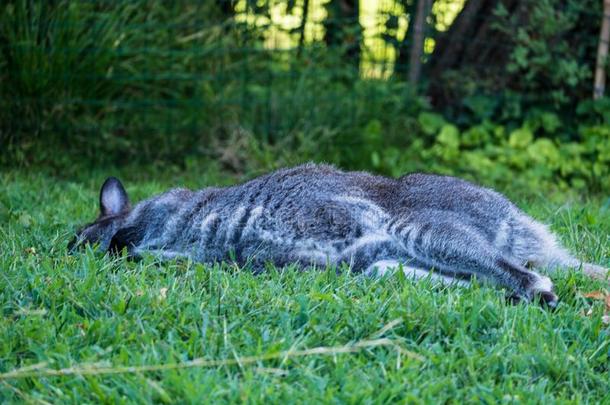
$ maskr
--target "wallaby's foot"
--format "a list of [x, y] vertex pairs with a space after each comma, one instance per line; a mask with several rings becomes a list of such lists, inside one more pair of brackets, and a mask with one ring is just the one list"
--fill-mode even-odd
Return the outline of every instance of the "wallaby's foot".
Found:
[[550, 308], [555, 308], [558, 303], [558, 298], [553, 292], [553, 285], [551, 280], [547, 277], [542, 275], [538, 275], [538, 279], [530, 286], [527, 292], [530, 301], [536, 301], [542, 305], [547, 306]]
[[537, 279], [527, 288], [525, 292], [521, 294], [517, 293], [510, 296], [509, 301], [514, 304], [524, 301], [529, 302], [534, 302], [548, 308], [553, 309], [557, 307], [559, 299], [553, 291], [553, 285], [551, 281], [547, 276], [537, 275]]
[[551, 309], [555, 309], [557, 306], [559, 301], [557, 296], [553, 292], [549, 292], [543, 291], [544, 292], [537, 293], [535, 296], [537, 303], [544, 307], [547, 307]]
[[522, 296], [516, 295], [510, 295], [508, 298], [508, 302], [515, 305], [521, 302], [529, 303], [533, 301], [534, 302], [545, 308], [555, 309], [558, 304], [558, 297], [554, 293], [550, 292], [541, 292], [534, 295], [533, 300], [526, 299]]

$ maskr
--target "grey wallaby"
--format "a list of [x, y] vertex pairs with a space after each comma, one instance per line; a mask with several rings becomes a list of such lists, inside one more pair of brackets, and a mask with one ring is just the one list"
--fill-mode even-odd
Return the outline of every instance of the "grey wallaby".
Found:
[[529, 301], [536, 300], [552, 307], [558, 304], [551, 279], [532, 270], [543, 268], [549, 271], [575, 267], [596, 278], [607, 277], [607, 270], [599, 266], [582, 262], [568, 253], [545, 226], [529, 217], [501, 194], [457, 178], [424, 174], [412, 174], [394, 179], [358, 172], [345, 172], [328, 165], [306, 164], [297, 167], [279, 170], [236, 186], [200, 190], [174, 189], [131, 206], [124, 188], [117, 178], [108, 178], [100, 191], [100, 215], [95, 222], [84, 227], [70, 245], [70, 250], [85, 243], [96, 244], [104, 251], [127, 251], [130, 256], [149, 254], [162, 258], [186, 258], [205, 263], [229, 260], [251, 267], [255, 271], [263, 271], [266, 262], [281, 266], [296, 262], [304, 267], [349, 264], [354, 272], [380, 275], [389, 270], [399, 269], [413, 277], [429, 277], [444, 283], [466, 284], [473, 276], [508, 289], [512, 298]]

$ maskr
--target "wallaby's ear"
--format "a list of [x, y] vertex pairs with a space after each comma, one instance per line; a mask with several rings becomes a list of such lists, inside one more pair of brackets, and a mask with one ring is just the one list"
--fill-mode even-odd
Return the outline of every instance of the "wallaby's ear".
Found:
[[108, 177], [102, 186], [100, 193], [100, 208], [102, 216], [107, 216], [116, 215], [129, 209], [129, 200], [126, 192], [122, 184], [116, 177]]

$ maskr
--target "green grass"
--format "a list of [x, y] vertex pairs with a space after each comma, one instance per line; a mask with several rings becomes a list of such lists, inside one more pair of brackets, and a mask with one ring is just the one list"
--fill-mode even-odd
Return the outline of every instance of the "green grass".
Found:
[[[603, 305], [584, 299], [583, 293], [609, 287], [571, 272], [554, 277], [561, 304], [554, 313], [532, 305], [507, 305], [502, 292], [485, 286], [439, 288], [425, 280], [415, 283], [399, 275], [378, 281], [340, 271], [301, 272], [296, 269], [275, 270], [259, 276], [227, 265], [212, 268], [188, 262], [158, 263], [148, 260], [133, 262], [101, 256], [91, 251], [68, 257], [65, 247], [73, 229], [96, 215], [98, 189], [103, 173], [83, 174], [73, 181], [47, 174], [9, 172], [0, 175], [0, 373], [44, 362], [46, 369], [110, 367], [181, 364], [197, 358], [221, 361], [213, 365], [157, 371], [124, 370], [120, 373], [7, 378], [0, 375], [0, 402], [223, 402], [303, 402], [516, 403], [610, 403], [610, 328], [602, 323]], [[528, 195], [517, 198], [520, 206], [536, 217], [552, 224], [567, 246], [589, 260], [610, 265], [610, 211], [607, 196], [588, 199]], [[152, 174], [128, 173], [127, 189], [135, 200], [178, 184], [195, 187], [236, 181], [212, 170], [189, 175], [170, 172], [151, 182]], [[386, 339], [387, 346], [355, 348], [351, 353], [289, 355], [276, 353], [324, 347], [344, 347], [372, 339]], [[247, 355], [261, 358], [248, 363]]]

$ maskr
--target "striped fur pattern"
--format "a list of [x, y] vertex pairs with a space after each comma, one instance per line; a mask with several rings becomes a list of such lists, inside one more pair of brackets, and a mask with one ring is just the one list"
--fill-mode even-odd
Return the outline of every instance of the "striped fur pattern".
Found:
[[72, 244], [96, 243], [104, 250], [116, 251], [126, 249], [131, 256], [151, 254], [161, 258], [186, 258], [205, 263], [230, 260], [262, 272], [267, 261], [281, 267], [296, 262], [304, 267], [349, 264], [354, 271], [380, 275], [390, 270], [400, 269], [412, 277], [430, 277], [444, 283], [466, 284], [473, 276], [508, 289], [515, 298], [527, 300], [539, 299], [551, 306], [557, 302], [550, 279], [533, 269], [581, 268], [591, 276], [604, 277], [607, 271], [599, 266], [582, 263], [564, 250], [545, 226], [526, 215], [501, 194], [456, 178], [424, 174], [412, 174], [394, 179], [358, 172], [345, 172], [328, 165], [307, 164], [274, 172], [240, 185], [224, 188], [208, 188], [198, 191], [175, 189], [141, 202], [132, 208], [122, 185], [116, 178], [110, 178], [104, 183], [100, 195], [100, 218], [80, 231]]

